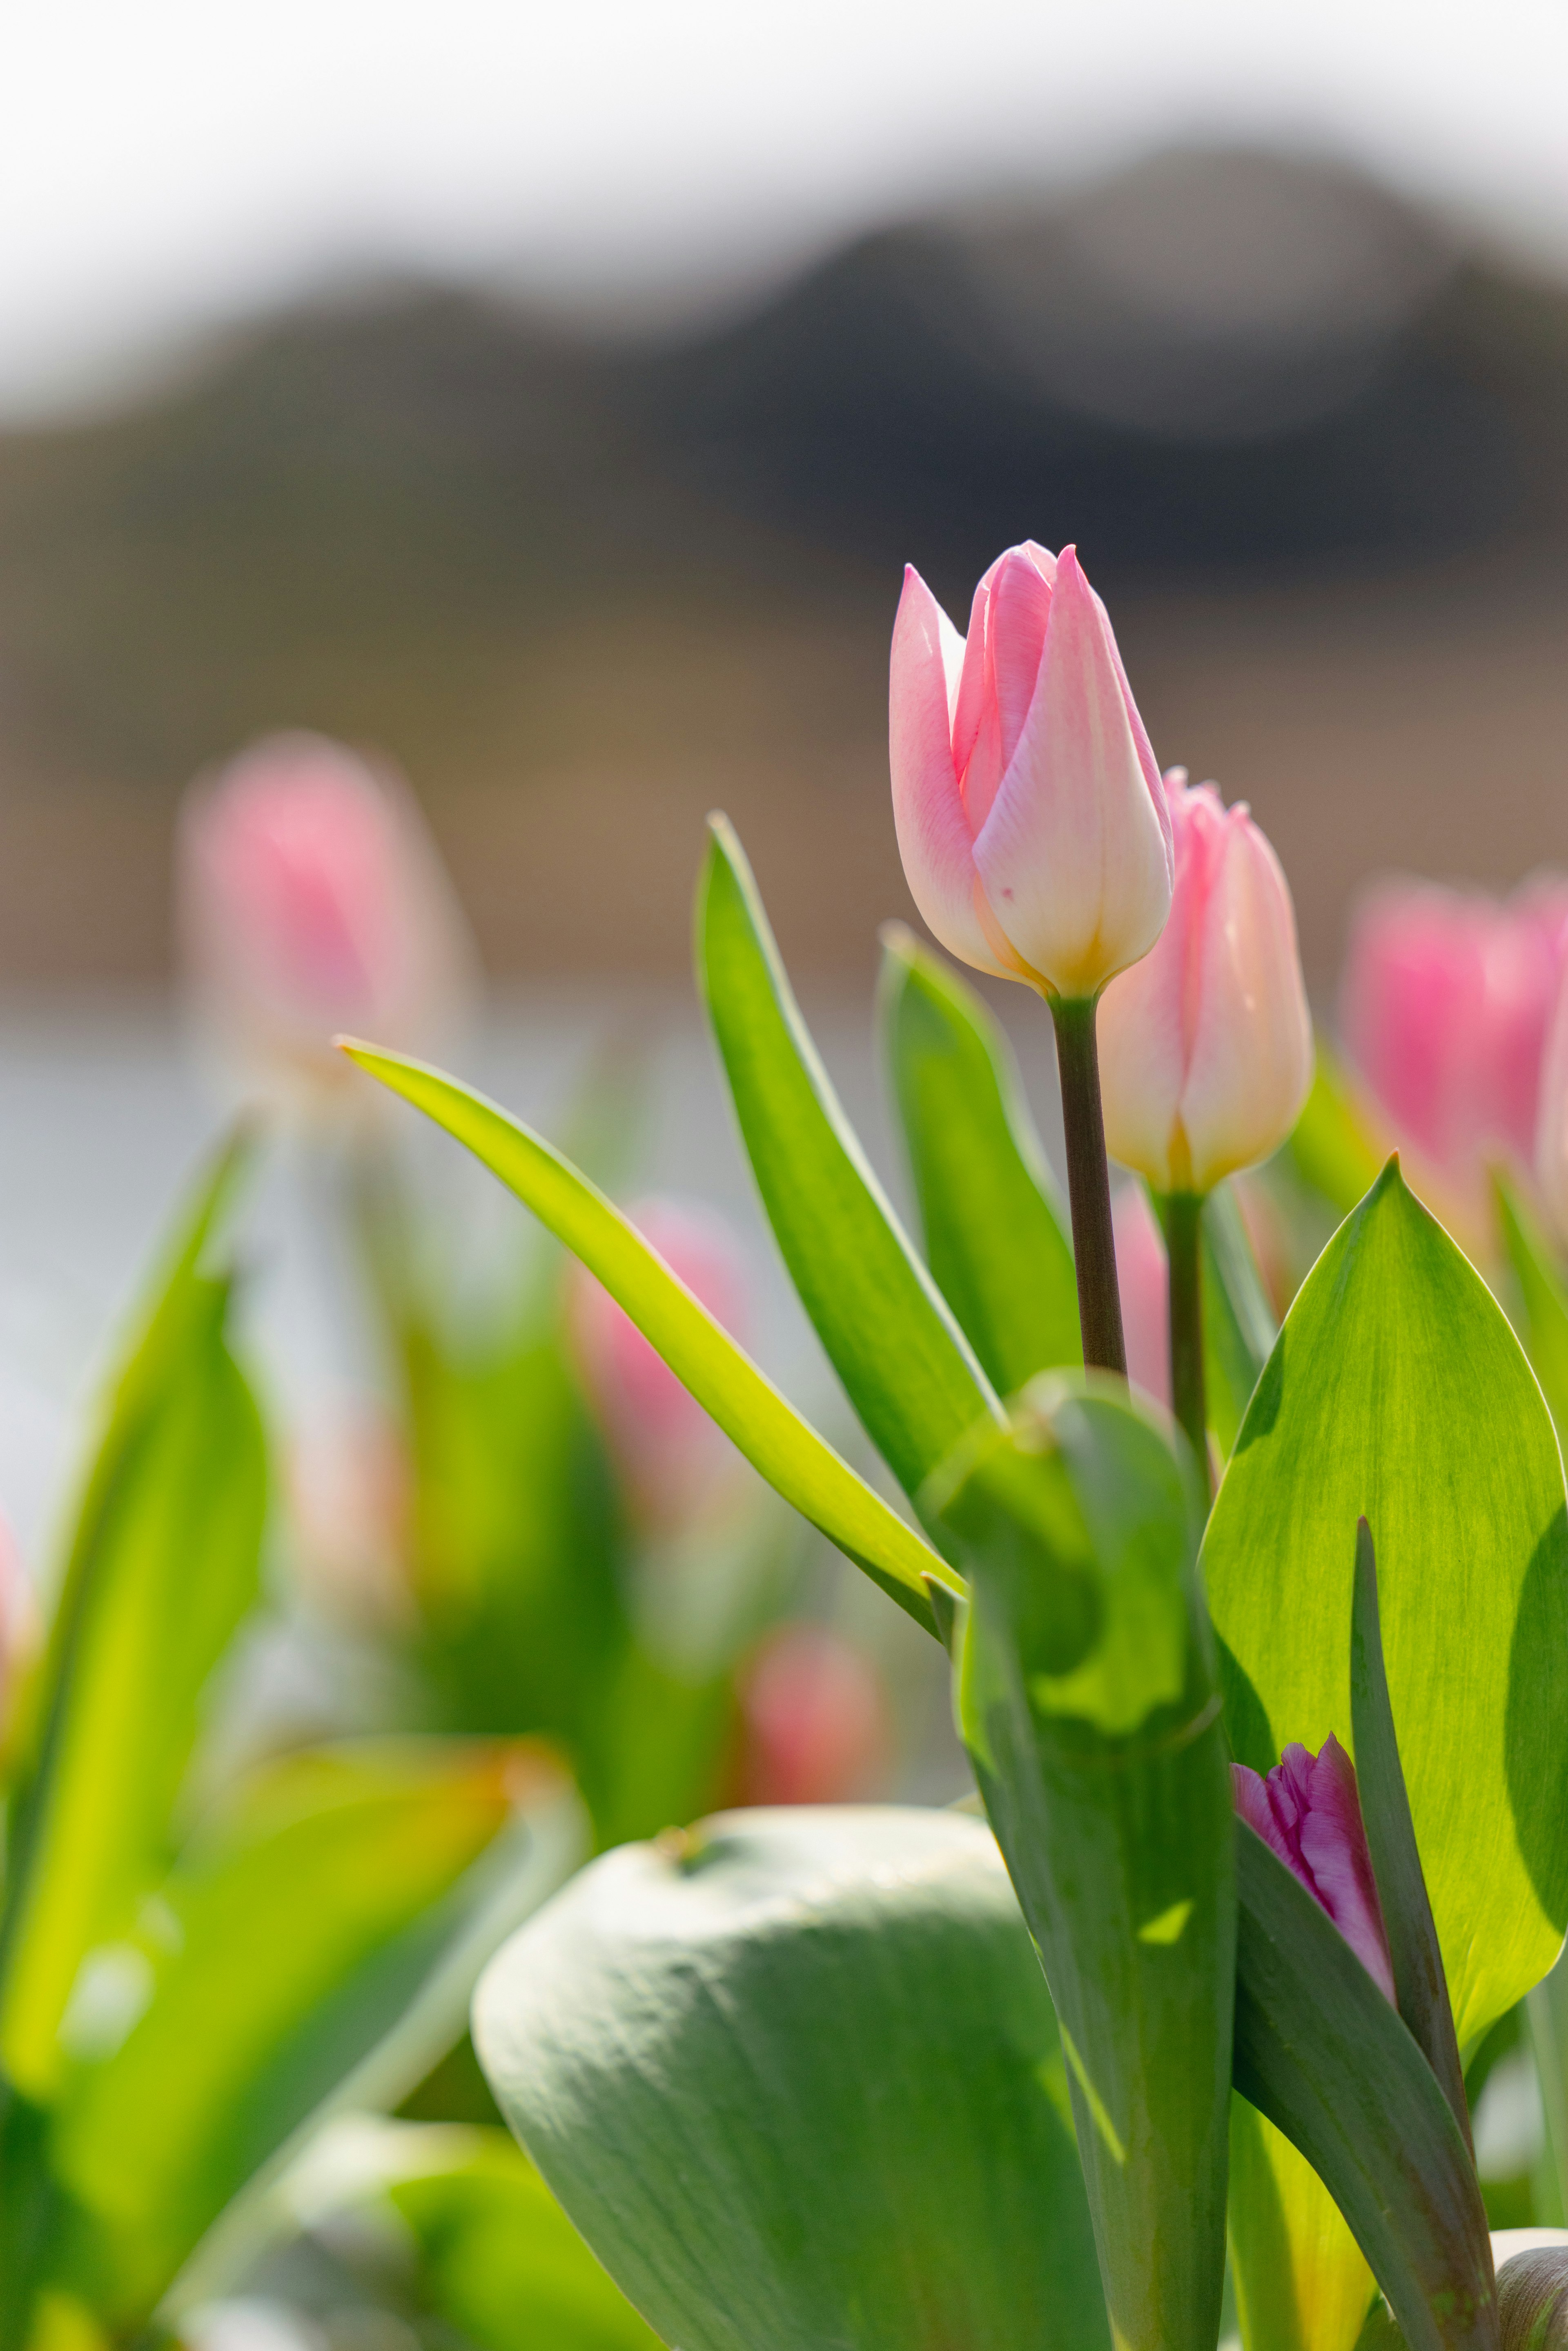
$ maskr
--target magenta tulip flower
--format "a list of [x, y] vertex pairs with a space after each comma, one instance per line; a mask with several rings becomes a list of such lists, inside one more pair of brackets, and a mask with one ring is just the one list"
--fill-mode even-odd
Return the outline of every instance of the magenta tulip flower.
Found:
[[1237, 1812], [1288, 1866], [1324, 1909], [1390, 2002], [1396, 1998], [1385, 1930], [1364, 1832], [1354, 1768], [1347, 1753], [1332, 1734], [1315, 1757], [1298, 1742], [1287, 1746], [1280, 1764], [1264, 1778], [1246, 1767], [1232, 1764]]
[[[737, 1459], [734, 1448], [615, 1301], [592, 1276], [574, 1261], [569, 1275], [568, 1328], [590, 1401], [638, 1509], [653, 1528], [673, 1527], [690, 1515]], [[682, 1281], [733, 1336], [744, 1337], [751, 1313], [751, 1281], [743, 1252], [727, 1223], [712, 1209], [652, 1197], [629, 1209], [631, 1219]]]
[[1089, 998], [1155, 944], [1170, 908], [1172, 840], [1157, 768], [1105, 614], [1069, 546], [1058, 558], [1031, 541], [1007, 550], [987, 572], [975, 593], [967, 641], [959, 636], [914, 568], [907, 569], [894, 636], [890, 684], [890, 737], [894, 817], [904, 872], [919, 911], [938, 941], [966, 964], [1066, 998]]
[[1170, 917], [1153, 951], [1108, 987], [1101, 1005], [1099, 1032], [1106, 1142], [1113, 1155], [1145, 1176], [1158, 1194], [1207, 1194], [1223, 1177], [1269, 1156], [1291, 1131], [1312, 1081], [1313, 1046], [1291, 894], [1277, 856], [1243, 801], [1226, 808], [1212, 783], [1191, 788], [1178, 768], [1165, 779], [1175, 839], [1176, 876]]
[[329, 1086], [342, 1082], [345, 1067], [329, 1040], [345, 1029], [406, 1050], [428, 1048], [475, 993], [475, 960], [465, 920], [418, 808], [400, 778], [320, 737], [291, 735], [267, 738], [191, 789], [180, 819], [178, 880], [183, 944], [200, 1011], [228, 1045], [271, 1078]]
[[1354, 925], [1342, 986], [1341, 1027], [1346, 1050], [1393, 1139], [1415, 1156], [1416, 1176], [1435, 1180], [1439, 1200], [1472, 1216], [1483, 1207], [1487, 1164], [1500, 1157], [1528, 1168], [1536, 1158], [1542, 1107], [1542, 1069], [1547, 1033], [1568, 964], [1568, 883], [1543, 876], [1503, 901], [1421, 883], [1392, 882], [1364, 898]]

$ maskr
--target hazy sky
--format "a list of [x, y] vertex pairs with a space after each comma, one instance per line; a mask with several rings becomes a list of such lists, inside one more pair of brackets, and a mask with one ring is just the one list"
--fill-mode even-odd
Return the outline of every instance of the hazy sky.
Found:
[[1174, 134], [1249, 134], [1337, 147], [1533, 242], [1568, 267], [1568, 0], [1314, 0], [1310, 7], [1254, 0], [11, 0], [0, 74], [0, 408], [15, 413], [325, 269], [395, 259], [465, 268], [508, 266], [553, 295], [596, 300], [658, 293], [783, 262], [862, 219], [946, 193], [1080, 172]]

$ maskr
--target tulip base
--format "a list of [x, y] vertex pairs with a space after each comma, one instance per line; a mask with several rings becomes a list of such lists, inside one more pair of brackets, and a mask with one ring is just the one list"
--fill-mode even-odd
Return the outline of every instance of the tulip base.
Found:
[[1176, 1417], [1191, 1444], [1207, 1489], [1213, 1493], [1207, 1439], [1202, 1310], [1202, 1196], [1188, 1192], [1171, 1193], [1160, 1204], [1168, 1252], [1169, 1278], [1169, 1335], [1172, 1406]]
[[1057, 1044], [1081, 1327], [1085, 1365], [1125, 1374], [1126, 1364], [1116, 1266], [1095, 1031], [1097, 998], [1051, 998]]

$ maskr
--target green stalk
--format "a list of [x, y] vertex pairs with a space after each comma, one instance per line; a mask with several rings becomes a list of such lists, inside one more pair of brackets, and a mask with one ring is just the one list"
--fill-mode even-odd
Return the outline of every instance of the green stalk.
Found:
[[1203, 1196], [1190, 1192], [1175, 1192], [1162, 1203], [1168, 1255], [1169, 1304], [1169, 1342], [1172, 1405], [1176, 1417], [1191, 1444], [1207, 1490], [1212, 1491], [1207, 1436], [1203, 1332], [1202, 1265]]
[[1096, 998], [1050, 998], [1057, 1042], [1081, 1328], [1085, 1365], [1125, 1374], [1126, 1364], [1116, 1268], [1095, 1033]]

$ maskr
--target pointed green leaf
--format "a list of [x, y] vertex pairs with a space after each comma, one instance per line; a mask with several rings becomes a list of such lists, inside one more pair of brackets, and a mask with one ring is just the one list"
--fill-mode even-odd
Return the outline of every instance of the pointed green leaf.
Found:
[[140, 1332], [111, 1387], [102, 1437], [83, 1494], [40, 1686], [37, 1738], [25, 1763], [10, 1839], [7, 1901], [0, 1928], [0, 2059], [19, 2088], [47, 2095], [59, 2074], [57, 2032], [82, 1959], [92, 1945], [120, 1931], [168, 1864], [172, 1813], [195, 1740], [204, 1685], [256, 1593], [267, 1487], [265, 1444], [251, 1394], [226, 1343], [231, 1280], [204, 1269], [204, 1254], [246, 1153], [237, 1142], [222, 1155], [202, 1185]]
[[1361, 1807], [1388, 1942], [1399, 2013], [1437, 2077], [1471, 2154], [1469, 2112], [1443, 1965], [1416, 1840], [1390, 1701], [1381, 1640], [1375, 1559], [1372, 1534], [1364, 1517], [1357, 1528], [1352, 1634], [1352, 1717]]
[[697, 972], [753, 1173], [790, 1278], [859, 1416], [894, 1474], [911, 1497], [979, 1416], [1000, 1414], [995, 1395], [946, 1302], [904, 1233], [842, 1112], [795, 1002], [743, 851], [727, 821], [716, 817], [696, 899]]
[[1063, 1208], [1027, 1110], [1009, 1041], [977, 994], [898, 924], [885, 927], [881, 997], [885, 1049], [905, 1142], [930, 1270], [999, 1395], [1012, 1395], [1041, 1369], [1082, 1364], [1075, 1273]]
[[1191, 1470], [1117, 1382], [1078, 1395], [1050, 1380], [1024, 1392], [1016, 1434], [978, 1432], [932, 1488], [971, 1574], [959, 1682], [960, 1722], [982, 1794], [1037, 1944], [1063, 2030], [1078, 2133], [1115, 2339], [1129, 2351], [1213, 2351], [1223, 2280], [1235, 1913], [1231, 1782], [1194, 1565], [1200, 1508]]
[[1400, 2018], [1318, 1903], [1249, 1826], [1237, 1823], [1239, 1915], [1235, 2060], [1236, 2087], [1301, 2149], [1333, 2192], [1412, 2351], [1485, 2350], [1498, 2340], [1486, 2215], [1464, 2137], [1432, 2071]]
[[343, 1048], [361, 1067], [420, 1109], [476, 1154], [600, 1280], [698, 1401], [768, 1483], [928, 1630], [936, 1631], [923, 1578], [929, 1573], [958, 1589], [954, 1573], [823, 1441], [628, 1221], [593, 1186], [538, 1136], [473, 1090], [414, 1061], [351, 1041]]
[[552, 2189], [612, 2276], [664, 2340], [691, 2351], [790, 2351], [834, 2344], [877, 2351], [952, 2344], [971, 2351], [1109, 2351], [1088, 2215], [1069, 2122], [1062, 2050], [1034, 1953], [989, 1832], [973, 1818], [910, 1809], [834, 1807], [729, 1813], [653, 1846], [626, 1846], [596, 1861], [492, 1963], [476, 1999], [476, 2043], [501, 2105]]

